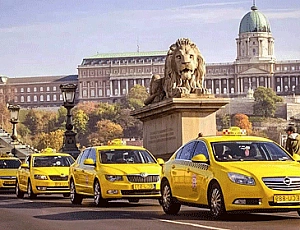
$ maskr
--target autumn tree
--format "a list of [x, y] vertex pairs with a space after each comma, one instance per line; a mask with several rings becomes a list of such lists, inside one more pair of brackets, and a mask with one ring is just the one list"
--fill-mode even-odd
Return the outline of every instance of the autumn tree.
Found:
[[36, 148], [40, 150], [50, 147], [54, 149], [56, 149], [56, 151], [60, 151], [63, 145], [64, 135], [64, 131], [59, 129], [60, 130], [53, 131], [49, 133], [42, 132], [36, 135], [34, 138], [33, 144], [35, 147]]
[[278, 102], [282, 102], [282, 98], [279, 96], [277, 96], [275, 92], [270, 88], [262, 87], [258, 87], [254, 92], [255, 103], [254, 104], [254, 114], [257, 115], [265, 117], [274, 117], [276, 109], [276, 103]]
[[109, 120], [101, 120], [97, 122], [97, 128], [96, 132], [91, 133], [88, 137], [89, 143], [92, 145], [98, 145], [107, 144], [107, 142], [113, 139], [117, 138], [121, 138], [123, 135], [123, 130], [121, 126]]
[[138, 84], [131, 88], [127, 96], [126, 95], [125, 103], [126, 107], [133, 110], [133, 109], [137, 109], [142, 107], [144, 106], [144, 102], [149, 95], [149, 94], [147, 91], [146, 87]]
[[87, 141], [86, 134], [88, 131], [88, 124], [89, 118], [88, 116], [83, 110], [79, 109], [73, 112], [73, 121], [74, 129], [77, 134], [77, 137], [81, 145], [87, 145]]
[[236, 126], [240, 127], [241, 129], [245, 129], [247, 132], [247, 134], [251, 134], [252, 132], [252, 124], [249, 120], [249, 117], [248, 116], [244, 114], [238, 114], [240, 113], [233, 115], [233, 125]]

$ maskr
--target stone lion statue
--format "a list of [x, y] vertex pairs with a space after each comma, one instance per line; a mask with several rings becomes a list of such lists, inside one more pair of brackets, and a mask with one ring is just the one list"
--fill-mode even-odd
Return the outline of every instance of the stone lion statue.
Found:
[[[176, 41], [176, 43], [171, 45], [168, 51], [165, 63], [165, 69], [163, 78], [153, 76], [150, 83], [150, 96], [145, 100], [145, 105], [160, 101], [166, 98], [172, 98], [181, 97], [182, 94], [186, 94], [195, 93], [196, 90], [202, 94], [208, 93], [207, 92], [203, 85], [204, 81], [204, 77], [206, 72], [204, 59], [196, 45], [188, 38], [181, 38]], [[162, 85], [156, 85], [156, 89], [151, 89], [155, 81]], [[155, 97], [157, 100], [150, 100]]]

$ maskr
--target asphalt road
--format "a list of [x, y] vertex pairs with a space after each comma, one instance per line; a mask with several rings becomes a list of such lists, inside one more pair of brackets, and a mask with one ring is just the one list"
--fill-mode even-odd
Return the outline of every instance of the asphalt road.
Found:
[[65, 198], [61, 195], [38, 196], [37, 199], [29, 200], [25, 194], [25, 199], [17, 199], [14, 193], [1, 193], [0, 194], [0, 230], [69, 230], [91, 230], [98, 229], [109, 230], [128, 229], [154, 230], [208, 229], [221, 230], [230, 229], [235, 230], [239, 229], [248, 230], [264, 230], [262, 229], [275, 230], [279, 229], [300, 230], [300, 218], [296, 212], [264, 214], [266, 213], [254, 214], [230, 214], [226, 220], [216, 221], [212, 220], [208, 214], [208, 210], [183, 206], [179, 214], [174, 216], [165, 214], [156, 200], [142, 200], [136, 204], [129, 203], [128, 201], [114, 201], [109, 203], [108, 207], [103, 208], [95, 207], [92, 199], [84, 199], [82, 205], [72, 205], [69, 198]]

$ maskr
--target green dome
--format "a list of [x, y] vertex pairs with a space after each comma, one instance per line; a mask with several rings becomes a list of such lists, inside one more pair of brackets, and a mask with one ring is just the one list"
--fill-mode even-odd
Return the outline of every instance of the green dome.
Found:
[[266, 19], [265, 15], [259, 12], [256, 6], [252, 6], [251, 9], [251, 11], [249, 12], [242, 18], [239, 29], [239, 34], [243, 33], [252, 32], [271, 32], [270, 25], [267, 18]]

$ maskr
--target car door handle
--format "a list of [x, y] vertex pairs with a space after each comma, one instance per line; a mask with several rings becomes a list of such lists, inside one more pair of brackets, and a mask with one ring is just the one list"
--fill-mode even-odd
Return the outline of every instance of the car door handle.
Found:
[[188, 167], [186, 171], [187, 171], [188, 174], [190, 171], [190, 169]]
[[172, 169], [175, 169], [175, 165], [172, 165]]

